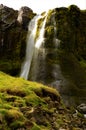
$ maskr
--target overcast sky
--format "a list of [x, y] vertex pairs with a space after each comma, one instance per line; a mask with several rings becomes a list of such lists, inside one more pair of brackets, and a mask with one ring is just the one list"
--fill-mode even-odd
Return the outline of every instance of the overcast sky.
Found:
[[39, 13], [40, 13], [49, 9], [51, 9], [57, 7], [61, 7], [62, 6], [67, 7], [72, 4], [78, 5], [77, 6], [81, 9], [86, 9], [86, 0], [0, 0], [0, 4], [3, 4], [9, 7], [11, 7], [15, 9], [20, 10], [18, 9], [22, 6], [27, 6], [31, 8], [34, 12]]

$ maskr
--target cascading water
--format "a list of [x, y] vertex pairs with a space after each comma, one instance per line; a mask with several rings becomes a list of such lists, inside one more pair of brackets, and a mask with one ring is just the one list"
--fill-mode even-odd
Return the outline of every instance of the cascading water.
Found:
[[[42, 27], [41, 27], [38, 39], [36, 41], [35, 45], [33, 58], [31, 68], [31, 75], [30, 79], [34, 81], [39, 81], [39, 76], [42, 80], [43, 78], [43, 74], [45, 70], [45, 48], [43, 47], [44, 39], [45, 27], [48, 14], [48, 12], [46, 12], [44, 16], [41, 17], [44, 19], [44, 20], [42, 24]], [[42, 62], [42, 66], [41, 64]], [[43, 83], [43, 80], [42, 81]]]
[[52, 20], [54, 27], [54, 38], [53, 39], [55, 47], [58, 48], [59, 44], [60, 44], [60, 40], [56, 38], [57, 29], [56, 26], [55, 13], [54, 14]]
[[35, 42], [35, 38], [37, 26], [37, 22], [40, 17], [41, 16], [35, 16], [31, 21], [28, 27], [27, 43], [26, 50], [26, 55], [25, 60], [22, 66], [21, 71], [20, 77], [22, 77], [26, 79], [28, 79], [28, 77], [30, 69], [32, 59], [33, 55]]
[[[30, 73], [30, 68], [33, 56], [33, 52], [34, 53], [37, 55], [34, 57], [37, 57], [38, 53], [38, 51], [36, 51], [36, 48], [39, 49], [43, 41], [44, 37], [44, 31], [47, 15], [45, 16], [38, 15], [40, 16], [35, 16], [31, 21], [28, 27], [27, 43], [26, 51], [26, 55], [25, 60], [22, 66], [21, 71], [20, 77], [23, 77], [24, 79], [28, 79], [29, 71]], [[35, 41], [36, 34], [37, 28], [37, 24], [39, 19], [43, 17], [45, 17], [45, 18], [42, 25], [40, 32], [39, 39], [38, 37], [36, 44]]]
[[[60, 80], [57, 79], [60, 79], [60, 75], [62, 77], [60, 72], [62, 71], [60, 70], [60, 65], [56, 64], [53, 65], [52, 73], [54, 78], [54, 82], [51, 84], [52, 86], [56, 86], [56, 85], [59, 86], [60, 85]], [[54, 49], [53, 49], [55, 52], [54, 52], [55, 56], [57, 51], [54, 50], [58, 49], [58, 47], [60, 43], [60, 40], [59, 39], [57, 39], [56, 34], [57, 33], [57, 29], [56, 28], [55, 12], [53, 13], [52, 21], [54, 26], [54, 37], [53, 37]], [[55, 84], [57, 84], [55, 85]], [[59, 77], [59, 78], [58, 77]], [[53, 84], [54, 84], [54, 85]]]
[[38, 38], [36, 43], [35, 44], [35, 48], [39, 49], [41, 46], [44, 40], [44, 35], [46, 22], [48, 13], [46, 11], [44, 22], [43, 20], [43, 24], [41, 28], [39, 38]]

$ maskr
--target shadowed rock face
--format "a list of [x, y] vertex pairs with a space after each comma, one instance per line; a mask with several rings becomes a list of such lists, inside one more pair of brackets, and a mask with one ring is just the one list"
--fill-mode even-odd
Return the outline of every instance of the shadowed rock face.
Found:
[[[29, 22], [32, 18], [34, 15], [33, 11], [30, 8], [26, 7], [22, 7], [19, 11], [15, 10], [14, 10], [11, 8], [9, 8], [3, 5], [0, 5], [0, 70], [4, 71], [13, 75], [15, 75], [19, 73], [21, 64], [21, 60], [22, 60], [25, 54], [26, 43], [27, 27]], [[21, 13], [22, 12], [21, 18], [21, 22], [18, 20], [19, 16]]]
[[17, 16], [18, 11], [15, 11], [11, 8], [9, 8], [3, 5], [0, 5], [0, 30], [3, 31], [7, 30], [8, 29], [12, 26], [12, 27], [16, 25], [15, 24]]
[[[73, 5], [68, 8], [57, 8], [53, 10], [49, 11], [45, 28], [44, 40], [43, 47], [40, 49], [39, 56], [34, 62], [34, 58], [33, 57], [33, 62], [31, 68], [31, 72], [28, 79], [33, 80], [46, 84], [47, 84], [56, 88], [59, 90], [65, 100], [65, 101], [67, 105], [70, 99], [70, 103], [68, 104], [78, 104], [84, 102], [86, 102], [86, 56], [86, 35], [85, 37], [86, 31], [86, 24], [85, 19], [86, 21], [85, 15], [86, 17], [86, 11], [80, 11], [80, 9], [74, 5]], [[37, 34], [40, 34], [40, 28], [42, 21], [43, 20], [39, 20]], [[35, 73], [36, 71], [36, 75], [35, 77]], [[36, 67], [33, 67], [35, 65]], [[35, 72], [34, 69], [34, 68], [35, 68]], [[56, 29], [56, 33], [55, 31]]]
[[18, 13], [18, 17], [17, 20], [20, 24], [20, 26], [21, 24], [24, 29], [28, 29], [28, 24], [32, 17], [33, 13], [33, 11], [29, 8], [25, 6], [26, 7], [21, 7]]

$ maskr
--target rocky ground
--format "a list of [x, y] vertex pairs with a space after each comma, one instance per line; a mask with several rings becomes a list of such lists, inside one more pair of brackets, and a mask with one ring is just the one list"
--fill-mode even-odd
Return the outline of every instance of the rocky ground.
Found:
[[[86, 119], [80, 110], [81, 110], [81, 106], [80, 105], [76, 111], [74, 108], [66, 108], [63, 103], [59, 94], [57, 90], [54, 89], [35, 82], [25, 81], [24, 79], [20, 78], [15, 78], [0, 72], [0, 130], [86, 130]], [[86, 105], [85, 107], [85, 113], [86, 111]]]

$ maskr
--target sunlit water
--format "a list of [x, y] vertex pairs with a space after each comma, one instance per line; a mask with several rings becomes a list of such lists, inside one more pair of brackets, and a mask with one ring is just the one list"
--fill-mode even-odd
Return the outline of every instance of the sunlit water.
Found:
[[[46, 12], [44, 16], [41, 17], [45, 19], [42, 21], [42, 27], [41, 27], [38, 39], [36, 41], [34, 51], [32, 63], [31, 68], [31, 73], [30, 71], [31, 76], [30, 74], [30, 80], [37, 81], [39, 81], [39, 76], [42, 80], [44, 75], [43, 74], [45, 70], [45, 56], [46, 56], [45, 52], [45, 48], [43, 47], [44, 41], [44, 37], [46, 22], [48, 14], [48, 12]], [[44, 80], [41, 81], [44, 83]]]
[[[28, 78], [28, 77], [30, 70], [32, 60], [33, 56], [33, 53], [35, 53], [35, 57], [39, 56], [38, 55], [38, 50], [36, 50], [36, 48], [39, 49], [43, 41], [44, 37], [45, 23], [46, 23], [47, 15], [43, 16], [39, 15], [37, 16], [35, 16], [31, 21], [28, 27], [27, 43], [26, 49], [26, 53], [25, 60], [21, 68], [21, 72], [20, 77], [22, 77], [27, 80]], [[37, 40], [36, 41], [37, 41], [35, 44], [35, 39], [37, 30], [37, 24], [39, 19], [43, 17], [45, 17], [44, 21], [43, 22], [42, 26], [40, 30], [40, 34]]]
[[21, 71], [20, 77], [22, 77], [26, 79], [28, 79], [28, 77], [30, 69], [32, 59], [34, 50], [35, 40], [36, 31], [37, 27], [37, 23], [40, 17], [41, 16], [35, 16], [31, 21], [29, 24], [28, 29], [27, 41], [26, 52], [25, 60], [22, 66]]
[[35, 44], [35, 48], [39, 49], [41, 46], [44, 40], [44, 35], [46, 22], [48, 13], [46, 11], [44, 22], [43, 20], [43, 24], [41, 28], [39, 38], [38, 38], [36, 43]]

